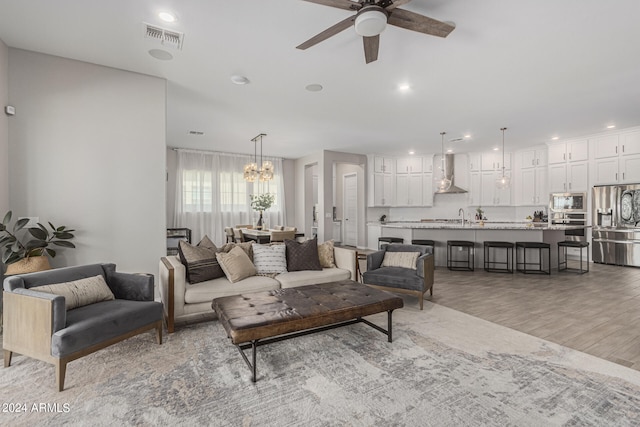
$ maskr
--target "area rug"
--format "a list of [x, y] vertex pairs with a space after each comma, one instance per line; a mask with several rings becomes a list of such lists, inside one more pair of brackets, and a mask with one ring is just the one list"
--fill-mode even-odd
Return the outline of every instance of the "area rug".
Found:
[[[404, 425], [419, 426], [537, 426], [562, 425], [627, 426], [640, 425], [640, 372], [425, 301], [425, 310], [418, 311], [409, 300], [406, 307], [394, 313], [394, 342], [389, 344], [383, 334], [361, 323], [258, 348], [258, 382], [250, 382], [250, 372], [216, 320], [184, 327], [167, 336], [162, 346], [156, 345], [150, 332], [68, 364], [65, 392], [56, 392], [53, 366], [17, 354], [11, 367], [0, 370], [0, 425], [127, 425], [358, 426]], [[386, 327], [386, 314], [370, 317], [375, 323]]]

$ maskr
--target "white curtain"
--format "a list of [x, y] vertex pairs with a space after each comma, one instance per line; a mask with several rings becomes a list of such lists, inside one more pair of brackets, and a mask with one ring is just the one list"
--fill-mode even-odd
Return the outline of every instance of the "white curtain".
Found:
[[270, 160], [274, 165], [274, 177], [271, 181], [249, 183], [243, 179], [243, 169], [245, 164], [253, 161], [253, 157], [237, 154], [198, 151], [177, 149], [176, 198], [174, 227], [186, 227], [192, 229], [192, 241], [195, 245], [206, 234], [215, 244], [222, 244], [225, 240], [224, 227], [232, 227], [238, 224], [256, 224], [259, 214], [251, 209], [250, 195], [268, 193], [275, 194], [275, 204], [262, 214], [267, 226], [286, 224], [284, 192], [284, 182], [282, 174], [282, 159], [264, 156], [262, 160]]

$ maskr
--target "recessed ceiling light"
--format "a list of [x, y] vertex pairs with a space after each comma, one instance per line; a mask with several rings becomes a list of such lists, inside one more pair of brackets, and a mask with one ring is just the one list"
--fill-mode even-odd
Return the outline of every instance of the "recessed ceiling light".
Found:
[[560, 138], [557, 136], [555, 136], [550, 139], [554, 140], [558, 140]]
[[173, 59], [173, 58], [172, 54], [166, 51], [159, 49], [152, 49], [147, 52], [151, 55], [151, 56], [159, 60], [169, 60]]
[[465, 133], [464, 138], [471, 138], [471, 135], [470, 134], [466, 134]]
[[454, 151], [451, 149], [447, 149], [447, 153], [451, 153]]
[[608, 124], [607, 129], [611, 129], [615, 128], [615, 125], [609, 125]]
[[162, 21], [171, 23], [177, 21], [177, 19], [176, 15], [170, 12], [166, 11], [158, 12], [158, 16]]
[[406, 92], [410, 90], [411, 86], [408, 84], [405, 83], [403, 84], [398, 85], [398, 90], [402, 92]]
[[230, 78], [233, 83], [237, 85], [245, 85], [250, 83], [250, 81], [247, 77], [239, 75], [232, 75]]
[[499, 151], [499, 148], [498, 147], [494, 147], [493, 150], [494, 151]]
[[323, 86], [319, 84], [309, 84], [304, 88], [308, 91], [313, 92], [318, 92], [323, 90]]
[[407, 153], [410, 155], [414, 155], [415, 153], [415, 151], [411, 150]]

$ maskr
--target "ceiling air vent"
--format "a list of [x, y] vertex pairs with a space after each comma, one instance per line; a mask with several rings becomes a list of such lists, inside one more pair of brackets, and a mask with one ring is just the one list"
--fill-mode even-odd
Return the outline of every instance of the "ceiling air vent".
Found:
[[145, 31], [145, 37], [157, 40], [164, 46], [166, 46], [181, 50], [183, 42], [184, 37], [184, 33], [179, 32], [165, 29], [160, 27], [145, 23], [143, 23]]

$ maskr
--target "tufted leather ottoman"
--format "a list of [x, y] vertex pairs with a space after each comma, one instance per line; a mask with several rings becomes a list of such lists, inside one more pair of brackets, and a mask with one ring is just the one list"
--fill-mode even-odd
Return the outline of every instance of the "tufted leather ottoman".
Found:
[[[403, 307], [403, 300], [392, 294], [349, 280], [335, 282], [245, 294], [213, 299], [212, 306], [233, 344], [237, 347], [246, 363], [252, 371], [252, 381], [256, 382], [256, 347], [262, 345], [311, 333], [361, 322], [365, 323], [386, 334], [392, 343], [392, 310]], [[388, 325], [387, 331], [361, 317], [388, 311]], [[243, 351], [248, 348], [252, 348], [252, 363]]]

